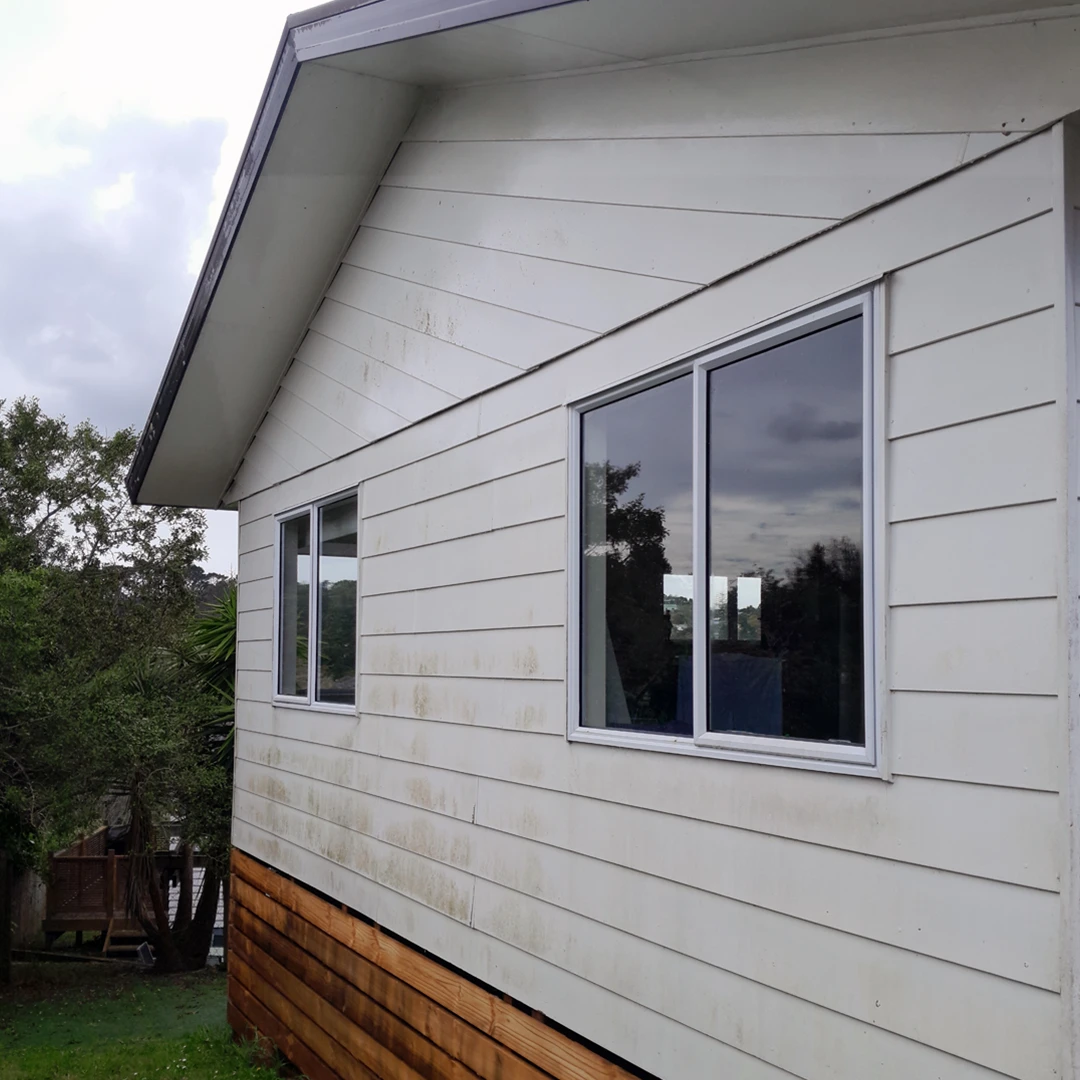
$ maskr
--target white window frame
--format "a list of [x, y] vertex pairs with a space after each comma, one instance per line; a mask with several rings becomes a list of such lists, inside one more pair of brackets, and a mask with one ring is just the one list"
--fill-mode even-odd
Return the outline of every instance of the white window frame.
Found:
[[[882, 317], [883, 291], [880, 283], [777, 320], [764, 328], [739, 335], [703, 352], [569, 405], [568, 490], [568, 737], [571, 741], [823, 771], [888, 778], [885, 749], [884, 628], [885, 600], [884, 410], [885, 354]], [[707, 731], [708, 629], [707, 507], [708, 503], [706, 456], [708, 372], [857, 316], [863, 318], [863, 554], [865, 741], [864, 746]], [[693, 701], [694, 735], [690, 737], [586, 727], [581, 725], [582, 601], [581, 579], [582, 481], [582, 425], [584, 413], [689, 373], [693, 375], [693, 554], [694, 590]]]
[[[307, 709], [311, 711], [353, 715], [358, 714], [359, 702], [360, 623], [362, 550], [361, 544], [362, 516], [362, 485], [289, 509], [275, 515], [273, 619], [272, 698], [275, 705]], [[353, 705], [320, 702], [316, 698], [319, 612], [318, 561], [320, 522], [320, 508], [346, 500], [355, 496], [357, 503], [357, 579], [355, 700]], [[285, 523], [305, 516], [309, 517], [311, 553], [311, 584], [309, 588], [309, 631], [307, 695], [284, 695], [279, 692], [282, 595], [282, 534]]]

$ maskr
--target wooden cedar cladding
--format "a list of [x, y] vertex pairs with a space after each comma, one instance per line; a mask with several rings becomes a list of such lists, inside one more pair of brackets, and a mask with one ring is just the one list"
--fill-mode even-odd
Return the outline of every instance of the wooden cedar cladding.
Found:
[[545, 1023], [364, 921], [340, 909], [235, 849], [229, 913], [229, 1023], [238, 1034], [261, 1033], [312, 1080], [593, 1080], [633, 1080], [630, 1074]]

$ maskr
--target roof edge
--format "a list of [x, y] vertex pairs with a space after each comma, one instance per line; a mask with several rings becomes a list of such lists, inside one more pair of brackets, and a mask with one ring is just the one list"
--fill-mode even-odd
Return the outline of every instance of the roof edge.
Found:
[[289, 16], [234, 177], [169, 360], [141, 435], [125, 481], [130, 500], [136, 502], [217, 290], [217, 286], [236, 239], [302, 63], [384, 43], [408, 39], [582, 0], [334, 0]]
[[295, 80], [299, 65], [291, 38], [292, 32], [288, 26], [284, 31], [235, 175], [186, 311], [168, 363], [138, 442], [125, 484], [131, 501], [136, 502], [162, 431], [170, 413], [186, 369], [210, 308], [220, 277], [232, 248]]

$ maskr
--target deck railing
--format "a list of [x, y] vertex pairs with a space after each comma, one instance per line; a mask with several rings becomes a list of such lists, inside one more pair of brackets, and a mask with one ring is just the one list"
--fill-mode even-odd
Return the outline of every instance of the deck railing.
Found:
[[46, 899], [46, 920], [99, 918], [106, 921], [124, 913], [129, 863], [129, 859], [110, 850], [104, 855], [55, 855], [50, 860], [50, 870]]

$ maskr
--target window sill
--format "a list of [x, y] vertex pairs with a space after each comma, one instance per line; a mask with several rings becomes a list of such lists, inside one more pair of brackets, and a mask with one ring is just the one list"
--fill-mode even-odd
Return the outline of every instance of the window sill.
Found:
[[676, 754], [686, 756], [739, 762], [883, 779], [888, 779], [880, 764], [868, 760], [866, 749], [826, 745], [820, 748], [811, 745], [807, 752], [793, 753], [788, 745], [782, 752], [762, 748], [762, 744], [772, 743], [776, 740], [750, 736], [735, 737], [745, 741], [743, 749], [721, 744], [733, 737], [707, 736], [697, 740], [651, 733], [636, 733], [579, 727], [571, 731], [568, 737], [571, 742]]
[[328, 703], [314, 702], [308, 702], [302, 699], [274, 696], [271, 701], [274, 708], [289, 708], [305, 712], [330, 713], [340, 715], [359, 715], [356, 705], [336, 705]]

